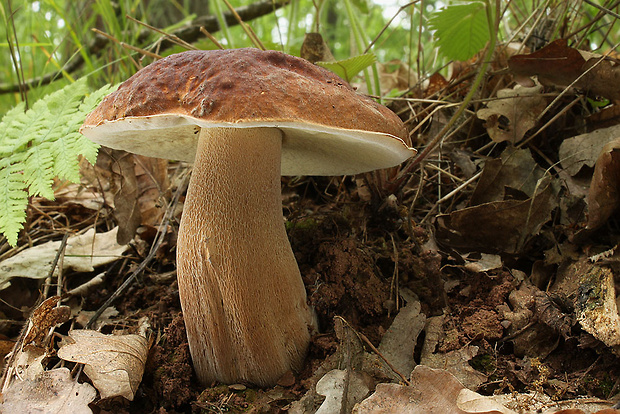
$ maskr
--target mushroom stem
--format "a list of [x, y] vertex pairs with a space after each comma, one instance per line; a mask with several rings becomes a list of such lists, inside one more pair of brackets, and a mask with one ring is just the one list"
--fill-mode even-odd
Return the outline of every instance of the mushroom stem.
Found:
[[226, 383], [248, 382], [262, 386], [272, 386], [288, 370], [301, 368], [309, 342], [312, 314], [306, 302], [306, 292], [285, 230], [282, 213], [280, 167], [282, 132], [275, 128], [210, 128], [201, 130], [196, 157], [178, 235], [177, 258], [179, 292], [191, 354], [198, 378], [204, 385], [218, 381]]

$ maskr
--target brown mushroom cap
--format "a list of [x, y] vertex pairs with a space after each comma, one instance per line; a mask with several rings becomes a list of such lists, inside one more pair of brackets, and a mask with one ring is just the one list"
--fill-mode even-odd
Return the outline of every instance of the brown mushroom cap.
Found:
[[278, 128], [283, 131], [282, 175], [332, 175], [353, 174], [397, 165], [414, 154], [404, 125], [392, 111], [368, 98], [356, 93], [350, 85], [333, 73], [302, 59], [279, 52], [248, 48], [210, 51], [186, 51], [160, 60], [139, 71], [105, 99], [85, 120], [81, 132], [96, 143], [149, 156], [194, 162], [199, 129], [224, 126], [237, 128], [258, 127]]

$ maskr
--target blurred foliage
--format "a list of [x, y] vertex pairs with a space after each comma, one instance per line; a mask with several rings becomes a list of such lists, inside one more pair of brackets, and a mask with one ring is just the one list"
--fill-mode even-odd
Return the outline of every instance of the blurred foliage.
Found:
[[[6, 51], [0, 54], [0, 115], [22, 101], [24, 96], [14, 90], [7, 94], [7, 88], [19, 84], [19, 76], [34, 81], [28, 93], [29, 100], [33, 102], [87, 74], [92, 87], [118, 83], [132, 74], [142, 65], [150, 63], [152, 59], [122, 46], [120, 42], [157, 53], [160, 35], [131, 20], [126, 15], [169, 32], [197, 18], [211, 14], [221, 15], [229, 10], [224, 0], [5, 0], [0, 7], [0, 47]], [[436, 9], [452, 2], [429, 0], [408, 2], [404, 0], [292, 0], [288, 5], [264, 16], [248, 22], [266, 47], [299, 55], [305, 32], [320, 32], [331, 49], [336, 60], [343, 60], [368, 52], [375, 54], [379, 62], [401, 61], [413, 68], [420, 75], [428, 75], [449, 62], [444, 55], [438, 54], [429, 23]], [[500, 41], [527, 39], [535, 48], [559, 37], [569, 37], [581, 47], [604, 50], [613, 46], [618, 31], [612, 16], [602, 14], [598, 9], [582, 1], [538, 0], [514, 0], [506, 3], [499, 35]], [[252, 42], [239, 25], [232, 25], [213, 33], [225, 47], [252, 47]], [[390, 91], [378, 91], [376, 68], [364, 72], [369, 92], [376, 93]], [[216, 47], [204, 36], [192, 43], [199, 49]], [[93, 27], [115, 38], [118, 42], [98, 41]], [[234, 8], [255, 3], [260, 0], [229, 0]], [[165, 55], [183, 50], [179, 45], [165, 50], [160, 54]], [[49, 84], [38, 81], [45, 76], [52, 76], [54, 81]], [[611, 0], [605, 0], [600, 5], [612, 6]], [[19, 71], [15, 70], [14, 61], [19, 62]], [[453, 1], [458, 6], [469, 2]], [[446, 44], [452, 44], [448, 34]]]
[[[4, 113], [23, 99], [18, 92], [5, 93], [5, 87], [19, 84], [18, 72], [14, 68], [9, 46], [13, 49], [24, 79], [30, 80], [54, 73], [55, 81], [48, 85], [34, 82], [33, 88], [28, 91], [28, 99], [33, 102], [87, 74], [93, 87], [121, 82], [135, 72], [139, 66], [148, 64], [153, 60], [114, 42], [109, 42], [93, 47], [97, 35], [91, 29], [96, 28], [112, 36], [120, 42], [157, 53], [157, 42], [162, 36], [125, 17], [130, 16], [145, 23], [170, 32], [181, 23], [189, 23], [193, 18], [229, 10], [222, 0], [201, 1], [197, 0], [121, 0], [117, 1], [105, 0], [76, 1], [72, 0], [6, 0], [1, 10], [0, 45], [5, 51], [0, 56], [0, 114]], [[391, 7], [389, 15], [385, 8], [368, 0], [339, 1], [335, 0], [292, 0], [290, 4], [272, 13], [248, 22], [266, 47], [299, 55], [305, 32], [320, 31], [338, 61], [364, 53], [368, 43], [380, 33], [390, 18], [398, 11], [398, 7]], [[418, 40], [417, 27], [409, 31], [412, 22], [419, 23], [418, 9], [413, 4], [401, 12], [374, 45], [373, 51], [381, 62], [396, 59], [407, 61], [412, 57], [410, 43]], [[240, 26], [232, 26], [213, 34], [224, 46], [245, 47], [253, 45]], [[205, 36], [193, 44], [200, 49], [208, 49], [216, 47]], [[364, 37], [353, 38], [348, 28], [353, 26], [365, 29]], [[258, 0], [229, 0], [233, 7], [252, 4]], [[183, 47], [175, 46], [164, 51], [162, 55], [183, 51]], [[85, 62], [76, 70], [70, 66], [80, 56]], [[430, 32], [424, 31], [425, 42], [430, 41]]]

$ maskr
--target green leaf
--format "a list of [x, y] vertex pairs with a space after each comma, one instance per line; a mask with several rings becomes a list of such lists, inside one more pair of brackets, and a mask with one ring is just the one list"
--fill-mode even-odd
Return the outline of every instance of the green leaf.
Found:
[[6, 113], [0, 122], [0, 233], [5, 235], [10, 245], [15, 246], [20, 229], [25, 221], [28, 196], [42, 196], [49, 199], [54, 197], [53, 185], [55, 177], [75, 182], [79, 182], [79, 155], [83, 155], [91, 163], [95, 163], [98, 146], [80, 134], [79, 129], [86, 116], [113, 87], [106, 86], [85, 97], [88, 92], [88, 87], [84, 78], [35, 102], [29, 110], [24, 112], [24, 105], [20, 104]]
[[348, 82], [356, 75], [363, 70], [376, 62], [376, 56], [371, 53], [355, 56], [347, 59], [333, 62], [317, 62], [316, 64], [334, 72]]
[[17, 242], [17, 237], [26, 219], [25, 215], [28, 199], [28, 195], [26, 191], [26, 185], [21, 175], [20, 164], [15, 164], [13, 159], [14, 157], [0, 159], [0, 232], [5, 235], [10, 245], [15, 246]]
[[433, 14], [429, 21], [431, 27], [435, 32], [435, 36], [441, 53], [450, 60], [465, 61], [469, 59], [482, 50], [490, 39], [488, 22], [485, 3], [475, 1], [467, 4], [452, 5]]

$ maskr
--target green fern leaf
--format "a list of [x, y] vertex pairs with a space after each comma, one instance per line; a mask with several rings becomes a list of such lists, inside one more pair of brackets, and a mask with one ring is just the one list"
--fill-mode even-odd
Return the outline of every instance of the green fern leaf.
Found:
[[23, 132], [31, 127], [28, 117], [24, 112], [25, 104], [22, 102], [7, 112], [0, 123], [0, 157], [4, 158], [16, 152], [20, 152], [20, 147], [24, 147], [28, 144], [28, 140]]
[[15, 163], [15, 157], [0, 158], [0, 232], [5, 235], [10, 245], [15, 246], [17, 242], [17, 237], [26, 219], [25, 215], [25, 211], [28, 201], [28, 195], [26, 189], [26, 185], [21, 174], [21, 167], [20, 163]]
[[54, 197], [53, 187], [54, 177], [75, 182], [79, 182], [79, 155], [84, 156], [91, 164], [96, 161], [98, 146], [79, 134], [79, 128], [87, 114], [94, 108], [104, 95], [108, 94], [113, 88], [108, 85], [86, 96], [88, 89], [85, 78], [76, 82], [41, 99], [33, 104], [32, 108], [25, 112], [23, 103], [6, 113], [0, 122], [0, 203], [0, 233], [5, 235], [9, 243], [14, 246], [17, 241], [17, 236], [25, 221], [25, 210], [27, 206], [28, 195], [34, 196], [39, 195], [50, 199]]
[[31, 196], [41, 196], [51, 200], [54, 199], [54, 192], [52, 188], [54, 177], [55, 175], [53, 171], [54, 161], [54, 156], [50, 149], [51, 143], [47, 142], [42, 142], [29, 148], [26, 159], [23, 166], [23, 178], [28, 188], [28, 191]]

